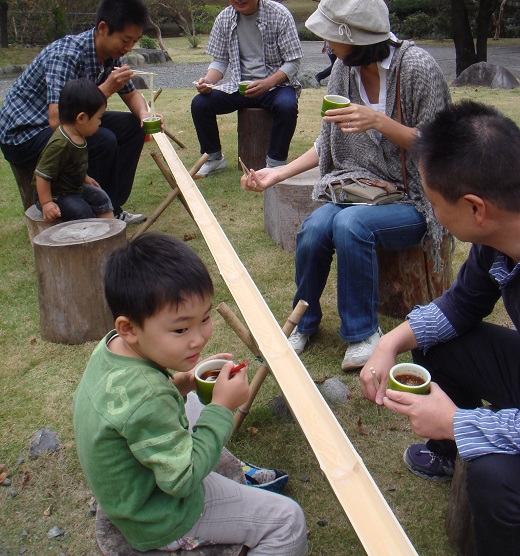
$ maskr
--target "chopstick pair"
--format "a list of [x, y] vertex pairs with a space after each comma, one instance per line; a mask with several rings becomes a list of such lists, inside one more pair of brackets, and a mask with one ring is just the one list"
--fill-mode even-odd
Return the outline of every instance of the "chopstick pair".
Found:
[[[381, 406], [377, 405], [376, 404], [376, 408], [378, 419], [380, 416], [382, 423], [383, 427], [386, 431], [386, 420]], [[373, 367], [369, 367], [372, 374], [374, 385], [376, 389], [376, 392], [379, 388], [379, 382], [376, 375], [375, 371]]]
[[243, 162], [239, 156], [238, 159], [238, 160], [241, 166], [243, 171], [246, 176], [249, 176], [250, 173], [248, 169]]
[[134, 69], [132, 69], [133, 72], [138, 75], [157, 75], [156, 73], [143, 71]]

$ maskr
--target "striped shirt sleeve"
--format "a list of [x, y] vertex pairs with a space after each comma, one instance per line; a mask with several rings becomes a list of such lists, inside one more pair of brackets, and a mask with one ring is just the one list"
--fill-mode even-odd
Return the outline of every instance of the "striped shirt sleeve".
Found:
[[454, 430], [457, 447], [461, 458], [467, 461], [486, 455], [494, 453], [516, 455], [520, 454], [520, 410], [515, 408], [505, 409], [495, 412], [488, 408], [479, 408], [471, 410], [457, 409], [454, 420]]
[[433, 302], [425, 306], [416, 306], [407, 317], [409, 323], [416, 338], [419, 348], [425, 350], [439, 343], [448, 341], [458, 335], [450, 322], [438, 306]]

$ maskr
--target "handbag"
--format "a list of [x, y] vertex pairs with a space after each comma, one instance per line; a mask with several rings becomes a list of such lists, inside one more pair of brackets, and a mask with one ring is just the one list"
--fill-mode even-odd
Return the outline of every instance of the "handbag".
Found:
[[[404, 149], [400, 146], [400, 155], [404, 188], [387, 181], [362, 178], [351, 178], [344, 180], [337, 180], [332, 182], [326, 186], [326, 190], [318, 196], [318, 200], [332, 202], [336, 204], [363, 205], [378, 205], [394, 203], [403, 199], [408, 192], [405, 157]], [[397, 84], [396, 99], [398, 119], [399, 123], [402, 123], [402, 113], [400, 93], [400, 67], [397, 77]]]
[[336, 180], [327, 185], [326, 189], [318, 198], [319, 200], [332, 202], [336, 204], [376, 205], [389, 204], [402, 200], [405, 196], [405, 192], [393, 183], [381, 180], [377, 180], [362, 178], [357, 179], [353, 178], [344, 180]]

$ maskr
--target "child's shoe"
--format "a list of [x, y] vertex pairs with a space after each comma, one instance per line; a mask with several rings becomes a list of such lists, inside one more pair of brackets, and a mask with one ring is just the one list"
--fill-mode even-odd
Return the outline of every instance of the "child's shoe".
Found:
[[283, 471], [266, 469], [257, 467], [247, 462], [241, 461], [242, 468], [248, 485], [257, 488], [279, 493], [283, 490], [289, 478], [288, 474]]

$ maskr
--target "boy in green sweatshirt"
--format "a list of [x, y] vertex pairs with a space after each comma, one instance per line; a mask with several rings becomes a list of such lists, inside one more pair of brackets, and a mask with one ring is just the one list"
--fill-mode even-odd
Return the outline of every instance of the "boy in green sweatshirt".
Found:
[[[133, 547], [139, 550], [160, 549], [167, 551], [205, 544], [242, 544], [248, 547], [250, 555], [302, 556], [307, 552], [306, 527], [302, 510], [293, 500], [275, 493], [239, 484], [212, 471], [232, 431], [234, 410], [249, 397], [246, 369], [230, 376], [231, 361], [224, 366], [216, 382], [211, 404], [201, 407], [195, 395], [193, 370], [202, 351], [212, 334], [211, 318], [213, 287], [209, 273], [200, 259], [185, 243], [168, 236], [150, 233], [142, 235], [108, 257], [105, 276], [105, 295], [115, 320], [115, 328], [96, 347], [74, 396], [74, 426], [79, 459], [90, 488], [105, 512]], [[189, 424], [185, 406], [197, 417]], [[231, 354], [219, 354], [214, 357], [231, 359]], [[177, 371], [171, 379], [167, 369]]]

